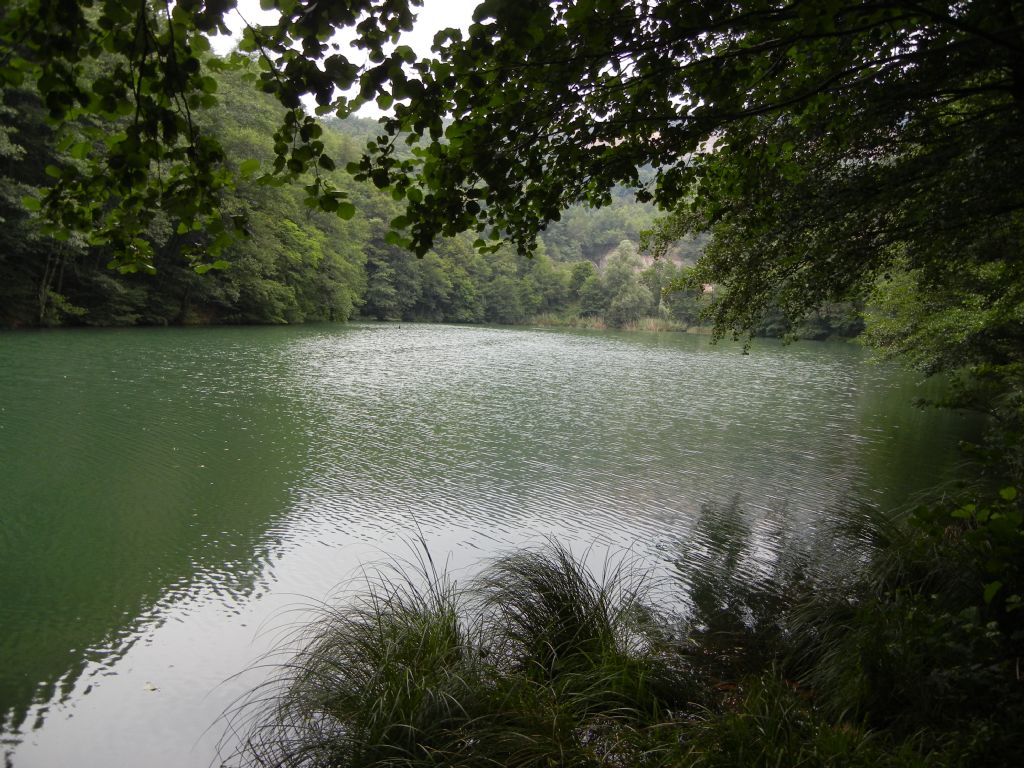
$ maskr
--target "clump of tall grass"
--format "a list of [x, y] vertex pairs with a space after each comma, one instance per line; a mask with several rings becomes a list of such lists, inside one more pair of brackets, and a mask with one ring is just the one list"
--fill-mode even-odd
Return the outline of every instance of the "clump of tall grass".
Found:
[[337, 606], [324, 609], [319, 620], [306, 630], [306, 643], [275, 679], [261, 688], [240, 710], [252, 723], [237, 757], [242, 764], [284, 766], [350, 766], [427, 764], [465, 750], [465, 727], [479, 715], [487, 686], [472, 625], [467, 625], [458, 589], [446, 573], [436, 571], [428, 559], [410, 569], [395, 566], [368, 573], [363, 592]]
[[645, 579], [623, 562], [597, 578], [565, 549], [554, 544], [540, 552], [513, 554], [494, 563], [465, 589], [459, 589], [446, 573], [435, 570], [428, 556], [410, 571], [391, 568], [371, 574], [359, 596], [329, 610], [308, 631], [306, 644], [276, 679], [263, 686], [235, 715], [250, 724], [234, 761], [252, 766], [502, 766], [599, 765], [614, 756], [654, 754], [657, 740], [650, 737], [659, 718], [668, 716], [671, 702], [661, 694], [681, 691], [679, 669], [663, 658], [664, 644], [652, 608], [643, 602]]
[[494, 663], [506, 676], [515, 676], [544, 685], [569, 706], [582, 721], [594, 714], [607, 722], [618, 718], [630, 723], [656, 724], [688, 704], [695, 692], [677, 642], [673, 641], [666, 619], [652, 608], [653, 582], [634, 560], [605, 561], [602, 571], [597, 575], [563, 546], [553, 542], [540, 550], [516, 552], [499, 559], [483, 572], [473, 588], [483, 635], [492, 639]]
[[586, 667], [609, 655], [619, 656], [638, 651], [637, 643], [654, 625], [653, 614], [645, 599], [648, 588], [647, 576], [627, 567], [623, 560], [597, 577], [565, 547], [553, 543], [539, 551], [521, 551], [500, 558], [482, 573], [475, 586], [479, 609], [491, 636], [502, 639], [496, 651], [501, 659], [530, 674], [537, 672], [542, 679], [550, 680], [566, 669]]

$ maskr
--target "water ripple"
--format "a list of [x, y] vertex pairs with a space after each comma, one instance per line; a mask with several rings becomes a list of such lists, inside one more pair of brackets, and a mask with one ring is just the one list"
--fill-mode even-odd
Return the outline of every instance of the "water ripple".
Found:
[[[838, 345], [757, 345], [753, 355], [697, 337], [374, 324], [349, 328], [212, 329], [0, 335], [0, 626], [0, 718], [20, 766], [59, 764], [83, 749], [109, 765], [125, 761], [116, 744], [133, 745], [132, 759], [154, 765], [209, 764], [211, 755], [182, 754], [181, 734], [205, 730], [237, 686], [195, 702], [248, 661], [255, 629], [301, 594], [318, 600], [367, 560], [402, 551], [420, 535], [439, 559], [464, 568], [498, 552], [553, 535], [576, 547], [627, 548], [664, 565], [684, 585], [696, 569], [722, 561], [720, 528], [744, 530], [750, 543], [738, 566], [750, 575], [771, 566], [792, 538], [823, 526], [844, 504], [883, 504], [925, 484], [950, 461], [935, 451], [960, 426], [910, 409], [907, 380], [882, 367], [865, 366], [860, 349]], [[149, 711], [165, 739], [136, 718]]]

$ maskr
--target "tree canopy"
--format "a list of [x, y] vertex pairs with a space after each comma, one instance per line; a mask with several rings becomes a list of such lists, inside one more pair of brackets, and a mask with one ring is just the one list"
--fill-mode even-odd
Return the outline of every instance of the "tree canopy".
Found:
[[[437, 34], [432, 57], [420, 59], [400, 38], [411, 27], [419, 0], [355, 0], [345, 3], [262, 0], [281, 14], [278, 24], [246, 27], [239, 49], [262, 67], [256, 83], [287, 109], [273, 140], [274, 159], [259, 179], [264, 185], [302, 178], [309, 205], [349, 218], [353, 204], [328, 175], [336, 164], [302, 98], [313, 98], [320, 114], [346, 115], [371, 99], [392, 113], [349, 171], [405, 202], [390, 239], [425, 255], [440, 236], [474, 230], [484, 251], [505, 238], [530, 252], [540, 232], [574, 202], [600, 206], [622, 185], [668, 212], [654, 240], [663, 244], [688, 231], [711, 231], [715, 236], [694, 277], [726, 288], [713, 310], [719, 329], [748, 330], [773, 306], [795, 317], [827, 300], [862, 293], [895, 272], [909, 272], [923, 291], [965, 292], [999, 308], [983, 326], [1006, 362], [1021, 345], [1021, 273], [1024, 70], [1024, 4], [1010, 0], [875, 2], [871, 0], [483, 0], [466, 35], [454, 28]], [[195, 260], [215, 255], [246, 222], [217, 204], [238, 176], [257, 172], [248, 158], [230, 158], [194, 115], [216, 102], [218, 59], [207, 56], [209, 33], [222, 30], [233, 0], [162, 2], [131, 0], [18, 0], [8, 4], [0, 22], [1, 79], [5, 87], [33, 80], [51, 117], [68, 128], [64, 146], [73, 160], [53, 168], [41, 205], [58, 228], [84, 230], [93, 242], [109, 242], [122, 269], [146, 267], [151, 250], [143, 225], [159, 209], [183, 232], [205, 230]], [[346, 28], [365, 64], [331, 38]], [[978, 332], [959, 328], [963, 350], [972, 348]]]

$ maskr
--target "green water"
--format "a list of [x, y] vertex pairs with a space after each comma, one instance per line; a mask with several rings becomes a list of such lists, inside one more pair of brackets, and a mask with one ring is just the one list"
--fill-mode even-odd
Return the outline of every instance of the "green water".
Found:
[[[756, 344], [752, 354], [692, 336], [425, 326], [368, 325], [351, 327], [176, 329], [18, 333], [0, 337], [0, 745], [13, 766], [210, 765], [221, 728], [209, 726], [261, 673], [231, 679], [280, 638], [267, 628], [299, 621], [289, 608], [326, 596], [362, 563], [407, 549], [409, 538], [421, 534], [437, 557], [460, 569], [496, 552], [553, 534], [579, 546], [630, 547], [653, 563], [703, 536], [698, 512], [737, 499], [752, 525], [782, 513], [794, 528], [811, 531], [853, 504], [892, 506], [949, 474], [964, 424], [956, 415], [916, 410], [909, 400], [929, 393], [905, 373], [868, 363], [863, 350], [847, 344]], [[771, 551], [773, 538], [766, 533], [757, 546]]]

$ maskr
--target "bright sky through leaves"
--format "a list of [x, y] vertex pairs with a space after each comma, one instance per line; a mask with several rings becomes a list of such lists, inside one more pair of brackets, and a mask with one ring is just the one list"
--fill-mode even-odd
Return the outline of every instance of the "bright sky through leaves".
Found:
[[[470, 24], [473, 10], [481, 0], [424, 0], [423, 7], [418, 10], [416, 28], [403, 37], [403, 44], [408, 45], [421, 57], [430, 56], [434, 36], [438, 31], [452, 27], [459, 27], [465, 32]], [[272, 24], [277, 16], [276, 12], [261, 10], [259, 0], [238, 0], [238, 10], [227, 15], [228, 23], [234, 33], [232, 37], [218, 36], [211, 38], [212, 49], [221, 56], [229, 53], [240, 39], [243, 23], [239, 14], [250, 24]], [[358, 114], [365, 117], [377, 117], [384, 113], [371, 102], [359, 110]]]

